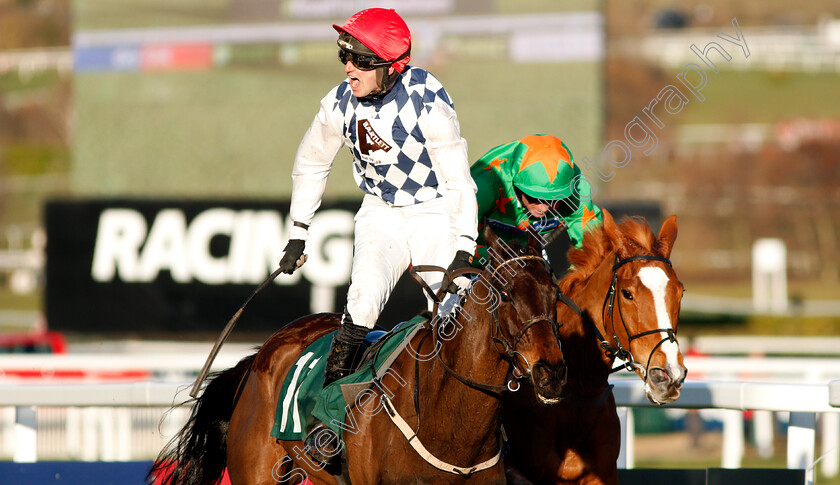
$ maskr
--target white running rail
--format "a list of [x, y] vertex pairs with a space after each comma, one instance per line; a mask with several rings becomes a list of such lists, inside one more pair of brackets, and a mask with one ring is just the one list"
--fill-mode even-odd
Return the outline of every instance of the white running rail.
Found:
[[[37, 407], [67, 407], [78, 412], [67, 416], [68, 420], [83, 420], [89, 425], [80, 432], [98, 434], [88, 441], [98, 442], [99, 453], [82, 452], [80, 458], [84, 460], [131, 460], [131, 418], [126, 414], [119, 414], [127, 407], [157, 407], [166, 409], [174, 403], [186, 400], [190, 382], [172, 383], [139, 382], [122, 384], [79, 383], [75, 384], [31, 384], [9, 383], [0, 384], [0, 407], [14, 407], [15, 424], [14, 445], [16, 461], [32, 462], [37, 460], [35, 414]], [[743, 429], [742, 410], [790, 412], [787, 453], [787, 467], [806, 469], [806, 485], [813, 484], [817, 416], [837, 418], [840, 407], [840, 380], [825, 384], [802, 384], [755, 382], [686, 381], [680, 400], [664, 407], [680, 409], [724, 409], [732, 419], [725, 421], [732, 431], [724, 431], [723, 467], [738, 467], [743, 453]], [[622, 453], [618, 466], [632, 468], [632, 414], [627, 412], [629, 407], [654, 407], [644, 396], [643, 382], [637, 380], [620, 380], [615, 382], [614, 392], [622, 421]], [[161, 425], [161, 432], [171, 434], [185, 421], [188, 410], [183, 406], [172, 416], [171, 423]], [[833, 418], [834, 428], [840, 427], [837, 420]], [[839, 454], [835, 443], [832, 453]]]

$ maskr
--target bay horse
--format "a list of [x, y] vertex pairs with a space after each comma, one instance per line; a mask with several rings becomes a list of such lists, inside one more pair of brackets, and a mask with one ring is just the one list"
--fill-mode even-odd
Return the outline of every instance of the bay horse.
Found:
[[608, 379], [617, 356], [626, 362], [623, 366], [633, 371], [643, 380], [646, 397], [654, 404], [666, 404], [678, 400], [686, 372], [676, 336], [680, 306], [684, 288], [668, 260], [677, 235], [676, 215], [664, 220], [657, 238], [644, 218], [630, 218], [617, 225], [608, 211], [603, 210], [603, 226], [586, 234], [581, 249], [570, 249], [568, 256], [573, 269], [559, 282], [561, 294], [557, 313], [562, 344], [568, 368], [567, 382], [559, 403], [550, 407], [544, 406], [525, 393], [507, 394], [503, 402], [503, 420], [511, 450], [506, 459], [509, 484], [618, 484], [616, 460], [620, 451], [620, 424]]
[[158, 457], [149, 475], [166, 474], [167, 464], [176, 466], [163, 483], [185, 485], [214, 484], [227, 467], [232, 485], [297, 484], [307, 479], [316, 484], [351, 483], [358, 484], [423, 484], [506, 483], [501, 453], [500, 394], [527, 380], [536, 400], [551, 402], [561, 394], [566, 372], [555, 319], [557, 290], [536, 238], [523, 245], [508, 246], [489, 231], [485, 231], [490, 257], [455, 318], [436, 318], [408, 340], [409, 347], [391, 364], [393, 382], [382, 382], [393, 395], [391, 399], [382, 391], [348, 410], [348, 425], [338, 446], [347, 465], [334, 475], [311, 460], [302, 441], [280, 441], [270, 437], [280, 387], [299, 354], [314, 341], [339, 327], [340, 314], [317, 314], [298, 319], [269, 338], [255, 354], [244, 359], [235, 367], [214, 375], [196, 403], [189, 421]]

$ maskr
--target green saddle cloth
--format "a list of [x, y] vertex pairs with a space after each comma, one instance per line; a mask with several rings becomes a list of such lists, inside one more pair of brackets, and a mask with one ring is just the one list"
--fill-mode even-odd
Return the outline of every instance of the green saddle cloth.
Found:
[[319, 421], [324, 423], [341, 435], [347, 409], [341, 389], [342, 384], [358, 384], [372, 382], [374, 376], [371, 366], [378, 371], [391, 354], [400, 347], [406, 335], [428, 319], [421, 316], [417, 316], [408, 321], [403, 322], [382, 337], [385, 341], [376, 343], [376, 353], [365, 362], [358, 371], [323, 388], [326, 360], [335, 332], [331, 332], [321, 337], [305, 349], [287, 374], [280, 392], [276, 408], [274, 424], [271, 433], [272, 437], [283, 440], [302, 440]]

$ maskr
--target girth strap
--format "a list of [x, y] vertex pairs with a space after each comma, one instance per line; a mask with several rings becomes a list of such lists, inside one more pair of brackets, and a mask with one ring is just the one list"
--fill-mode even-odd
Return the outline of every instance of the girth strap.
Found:
[[417, 453], [428, 463], [442, 471], [460, 475], [467, 478], [475, 473], [495, 466], [500, 460], [502, 451], [500, 446], [499, 451], [490, 459], [471, 467], [461, 467], [447, 463], [439, 459], [430, 453], [420, 441], [415, 432], [396, 410], [389, 398], [386, 394], [382, 393], [381, 398], [385, 406], [387, 414], [402, 433]]

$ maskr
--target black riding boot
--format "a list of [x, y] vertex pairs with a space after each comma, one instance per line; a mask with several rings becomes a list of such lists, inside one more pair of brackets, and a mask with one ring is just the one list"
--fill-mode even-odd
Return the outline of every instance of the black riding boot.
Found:
[[368, 328], [353, 324], [350, 314], [345, 311], [344, 318], [342, 323], [334, 338], [326, 364], [324, 387], [335, 381], [348, 375], [354, 371], [356, 366], [360, 351], [361, 345], [369, 331]]
[[[344, 317], [332, 343], [326, 364], [324, 387], [339, 379], [351, 374], [356, 366], [360, 351], [361, 345], [369, 331], [368, 328], [353, 324], [351, 317], [345, 310]], [[324, 424], [319, 424], [312, 429], [304, 440], [308, 454], [316, 463], [323, 467], [334, 467], [338, 465], [338, 455], [341, 450], [341, 446], [336, 447], [334, 443], [341, 443], [338, 435]], [[323, 443], [329, 443], [324, 449], [318, 445]]]

